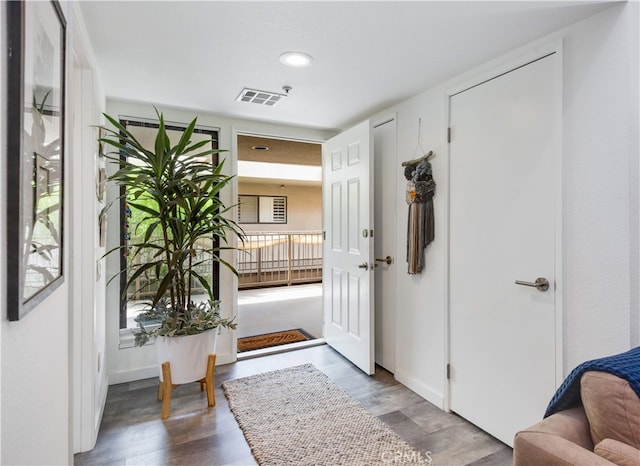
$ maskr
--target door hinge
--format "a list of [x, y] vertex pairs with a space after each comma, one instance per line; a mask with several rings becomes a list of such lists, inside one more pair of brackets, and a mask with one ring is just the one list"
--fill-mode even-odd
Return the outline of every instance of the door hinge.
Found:
[[323, 241], [326, 241], [326, 231], [323, 231]]
[[451, 143], [451, 129], [449, 126], [447, 129], [447, 142], [450, 143]]
[[449, 380], [451, 375], [451, 368], [450, 364], [447, 364], [446, 367], [446, 376], [447, 380]]

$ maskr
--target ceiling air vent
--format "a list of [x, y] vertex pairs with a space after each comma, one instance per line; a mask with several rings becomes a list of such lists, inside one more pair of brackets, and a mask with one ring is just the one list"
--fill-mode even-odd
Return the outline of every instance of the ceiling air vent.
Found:
[[259, 104], [260, 105], [269, 106], [273, 107], [280, 103], [288, 95], [277, 93], [271, 92], [252, 89], [244, 88], [236, 100], [237, 101]]

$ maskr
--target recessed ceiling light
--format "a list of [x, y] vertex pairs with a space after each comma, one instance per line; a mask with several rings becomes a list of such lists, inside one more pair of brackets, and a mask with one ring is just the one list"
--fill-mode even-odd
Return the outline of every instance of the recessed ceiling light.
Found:
[[305, 67], [310, 65], [313, 59], [310, 55], [302, 52], [286, 52], [280, 55], [280, 61], [284, 64], [288, 66], [295, 67]]

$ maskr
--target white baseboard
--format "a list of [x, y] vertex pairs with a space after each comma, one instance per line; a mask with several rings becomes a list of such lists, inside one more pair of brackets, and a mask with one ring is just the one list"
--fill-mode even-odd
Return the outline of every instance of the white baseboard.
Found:
[[396, 370], [394, 375], [396, 380], [404, 385], [408, 388], [416, 393], [423, 398], [439, 408], [444, 410], [444, 398], [442, 394], [435, 391], [420, 381], [408, 375], [400, 370]]
[[[108, 377], [109, 383], [111, 385], [141, 380], [151, 378], [157, 378], [159, 373], [156, 365], [150, 366], [124, 371], [110, 373]], [[216, 354], [216, 366], [231, 363], [235, 361], [230, 353]]]
[[109, 382], [109, 377], [107, 373], [101, 380], [99, 392], [98, 404], [95, 419], [94, 429], [95, 435], [91, 449], [95, 447], [104, 412], [108, 390]]
[[134, 369], [126, 371], [115, 372], [109, 373], [109, 384], [112, 385], [146, 379], [149, 378], [158, 377], [158, 368], [155, 364], [147, 367]]

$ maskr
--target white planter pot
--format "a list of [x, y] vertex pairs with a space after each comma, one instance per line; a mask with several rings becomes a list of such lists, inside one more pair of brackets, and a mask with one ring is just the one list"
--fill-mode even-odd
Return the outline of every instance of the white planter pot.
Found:
[[194, 335], [171, 337], [157, 337], [155, 342], [156, 352], [160, 381], [163, 382], [162, 365], [166, 361], [170, 362], [171, 380], [172, 384], [183, 384], [197, 381], [205, 377], [207, 368], [208, 354], [214, 354], [218, 333], [218, 329], [213, 329], [200, 334]]

